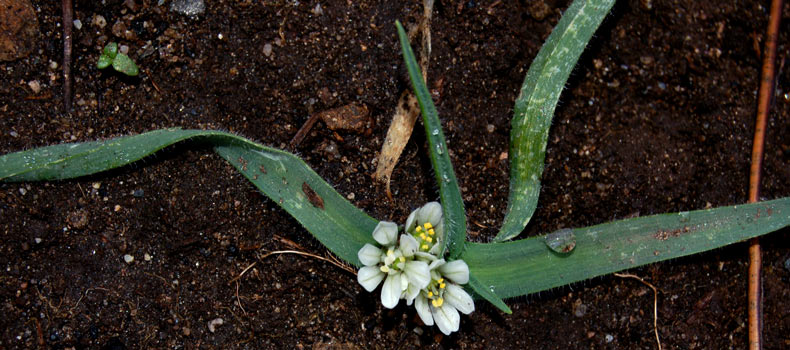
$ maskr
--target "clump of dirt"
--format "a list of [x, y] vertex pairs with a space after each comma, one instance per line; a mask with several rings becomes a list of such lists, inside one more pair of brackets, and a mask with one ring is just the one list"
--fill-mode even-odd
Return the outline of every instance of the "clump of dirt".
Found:
[[[76, 181], [0, 184], [0, 264], [4, 272], [0, 277], [0, 349], [44, 348], [314, 348], [654, 348], [651, 290], [635, 280], [605, 277], [540, 294], [507, 301], [515, 313], [507, 316], [480, 301], [474, 314], [462, 319], [461, 331], [448, 337], [421, 323], [412, 308], [382, 309], [377, 295], [360, 289], [352, 274], [322, 261], [293, 255], [260, 256], [265, 251], [295, 248], [326, 255], [321, 245], [203, 144], [186, 142], [132, 166]], [[394, 20], [414, 25], [423, 13], [420, 4], [273, 1], [207, 2], [205, 13], [190, 18], [169, 10], [168, 2], [107, 0], [103, 2], [77, 1], [74, 10], [83, 27], [74, 31], [74, 111], [66, 112], [62, 103], [60, 3], [46, 1], [36, 5], [40, 34], [36, 49], [26, 58], [0, 64], [0, 153], [56, 143], [89, 140], [173, 127], [229, 130], [283, 149], [310, 115], [356, 103], [369, 108], [372, 132], [334, 131], [318, 121], [295, 151], [345, 196], [376, 218], [402, 222], [410, 210], [437, 197], [421, 131], [415, 132], [392, 176], [392, 202], [370, 175], [398, 97], [409, 85], [396, 42]], [[618, 2], [595, 36], [561, 98], [550, 136], [539, 208], [522, 237], [632, 216], [695, 209], [745, 202], [760, 54], [768, 14], [760, 1], [677, 4], [659, 0]], [[512, 106], [529, 65], [568, 2], [547, 0], [540, 3], [458, 1], [436, 3], [432, 24], [433, 45], [430, 82], [465, 199], [472, 241], [486, 241], [495, 236], [507, 203], [507, 153]], [[659, 288], [658, 328], [664, 348], [744, 348], [746, 343], [746, 246], [738, 246], [633, 270]], [[786, 348], [790, 342], [790, 312], [786, 306], [790, 276], [787, 231], [765, 238], [765, 349]], [[787, 69], [779, 71], [775, 109], [769, 127], [762, 196], [772, 198], [790, 195], [790, 136]], [[142, 69], [141, 77], [130, 78], [94, 68], [102, 46], [112, 39], [130, 47], [130, 55]], [[779, 41], [780, 61], [784, 61], [789, 23], [784, 22]], [[41, 90], [32, 92], [29, 82], [36, 81]]]

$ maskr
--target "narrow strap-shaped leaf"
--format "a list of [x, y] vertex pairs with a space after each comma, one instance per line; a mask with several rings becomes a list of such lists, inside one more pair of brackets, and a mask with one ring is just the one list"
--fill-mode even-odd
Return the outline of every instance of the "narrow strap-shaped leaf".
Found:
[[297, 157], [284, 151], [260, 146], [252, 148], [222, 145], [215, 147], [216, 152], [229, 162], [262, 192], [289, 213], [331, 251], [343, 259], [357, 266], [361, 266], [357, 254], [365, 243], [375, 244], [371, 234], [378, 222], [367, 215], [340, 195], [305, 163]]
[[540, 179], [543, 172], [545, 153], [549, 129], [556, 105], [562, 90], [579, 57], [593, 34], [613, 5], [614, 0], [575, 0], [567, 9], [532, 63], [515, 104], [511, 128], [510, 165], [510, 186], [508, 206], [502, 228], [495, 238], [494, 242], [513, 239], [524, 229], [535, 211], [540, 190]]
[[232, 164], [266, 195], [282, 207], [337, 256], [355, 265], [361, 265], [356, 254], [365, 243], [374, 243], [371, 234], [378, 222], [347, 201], [300, 159], [290, 153], [263, 146], [233, 134], [214, 131], [167, 129], [101, 141], [56, 145], [0, 156], [0, 181], [28, 181], [66, 179], [93, 174], [132, 163], [152, 154], [165, 147], [190, 138], [203, 138], [213, 145], [218, 153]]
[[395, 21], [405, 62], [415, 94], [419, 102], [423, 118], [423, 122], [428, 141], [431, 161], [434, 169], [436, 180], [439, 185], [440, 197], [444, 213], [445, 233], [445, 244], [442, 252], [449, 251], [449, 259], [455, 259], [462, 253], [466, 236], [466, 220], [463, 202], [458, 184], [449, 156], [443, 132], [437, 111], [420, 72], [406, 34], [400, 22]]
[[492, 304], [498, 308], [502, 311], [508, 314], [512, 314], [512, 311], [496, 293], [493, 285], [489, 286], [486, 285], [478, 279], [476, 277], [473, 272], [470, 272], [469, 287], [477, 294], [476, 296], [484, 299]]
[[575, 249], [566, 254], [556, 253], [548, 248], [542, 236], [512, 242], [484, 244], [468, 243], [462, 258], [468, 264], [470, 271], [484, 286], [489, 286], [501, 298], [519, 296], [537, 292], [606, 274], [647, 264], [693, 254], [717, 248], [769, 233], [790, 225], [790, 196], [785, 198], [757, 203], [686, 212], [649, 216], [618, 221], [574, 230], [576, 242]]

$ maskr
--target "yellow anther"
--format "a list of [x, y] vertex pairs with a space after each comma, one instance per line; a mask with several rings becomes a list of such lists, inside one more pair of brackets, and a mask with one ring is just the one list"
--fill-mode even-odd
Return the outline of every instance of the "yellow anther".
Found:
[[427, 244], [424, 244], [420, 247], [424, 250], [428, 250], [429, 248]]
[[415, 231], [419, 233], [420, 232], [422, 231], [422, 227], [421, 226], [417, 226], [415, 230]]
[[434, 229], [429, 229], [428, 231], [429, 235], [433, 236], [434, 234], [435, 236], [435, 232]]
[[428, 293], [428, 297], [432, 298], [433, 296], [433, 292], [429, 291]]
[[440, 283], [439, 286], [440, 289], [444, 289], [445, 287], [445, 283]]
[[392, 257], [394, 255], [394, 251], [391, 249], [390, 248], [387, 252], [387, 256]]
[[390, 269], [389, 268], [388, 266], [381, 266], [380, 269], [382, 272], [387, 273], [388, 273]]
[[423, 233], [421, 233], [420, 236], [421, 239], [425, 240], [427, 236]]
[[443, 299], [442, 298], [432, 299], [432, 305], [435, 307], [441, 307], [443, 303]]
[[443, 281], [443, 278], [441, 278], [437, 280], [437, 283], [443, 283], [444, 279]]
[[402, 262], [405, 262], [406, 258], [405, 260], [405, 257], [402, 256], [398, 259]]
[[432, 237], [427, 237], [423, 239], [427, 240], [426, 241], [430, 243], [431, 241], [432, 243]]
[[431, 229], [433, 227], [431, 223], [429, 222], [428, 222], [424, 224], [425, 229]]

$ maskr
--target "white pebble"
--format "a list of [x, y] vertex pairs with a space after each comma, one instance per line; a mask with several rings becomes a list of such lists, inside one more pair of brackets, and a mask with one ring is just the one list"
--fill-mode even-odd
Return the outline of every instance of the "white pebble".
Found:
[[272, 45], [268, 43], [266, 43], [263, 47], [263, 54], [267, 57], [269, 57], [272, 53]]
[[80, 20], [79, 19], [75, 19], [74, 21], [73, 19], [73, 24], [76, 29], [79, 30], [82, 28], [82, 24]]
[[28, 85], [34, 94], [38, 94], [41, 90], [41, 86], [38, 80], [32, 80], [28, 82]]
[[213, 333], [216, 331], [216, 327], [218, 327], [224, 324], [224, 320], [221, 318], [216, 318], [208, 322], [208, 330]]
[[144, 256], [144, 260], [147, 261], [151, 261], [152, 257], [147, 253], [145, 253]]
[[130, 264], [134, 262], [134, 257], [131, 255], [127, 254], [123, 256], [124, 261], [128, 264]]
[[105, 27], [107, 23], [105, 18], [103, 16], [99, 15], [95, 15], [92, 20], [91, 24], [100, 28], [104, 28]]

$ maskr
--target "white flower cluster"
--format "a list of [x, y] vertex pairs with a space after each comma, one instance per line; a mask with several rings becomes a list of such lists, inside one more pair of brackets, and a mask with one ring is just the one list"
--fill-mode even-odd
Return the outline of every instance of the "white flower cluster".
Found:
[[469, 270], [467, 264], [461, 260], [447, 262], [438, 256], [442, 248], [444, 228], [442, 208], [438, 202], [430, 202], [410, 214], [404, 228], [405, 232], [398, 237], [398, 227], [394, 222], [381, 221], [373, 231], [373, 237], [381, 246], [367, 244], [360, 249], [358, 256], [363, 266], [358, 273], [358, 282], [370, 293], [384, 280], [381, 295], [382, 305], [387, 308], [394, 308], [402, 298], [409, 305], [414, 304], [418, 314], [426, 325], [431, 326], [435, 323], [446, 336], [459, 329], [460, 321], [459, 311], [467, 315], [475, 310], [472, 298], [460, 285], [469, 283]]

